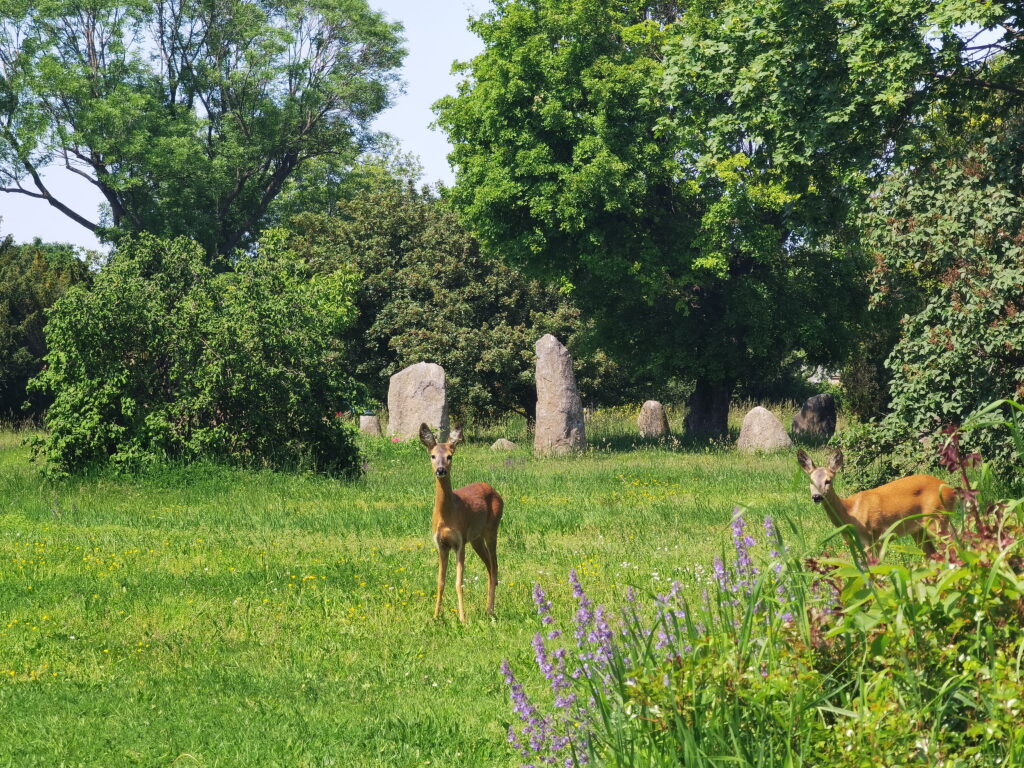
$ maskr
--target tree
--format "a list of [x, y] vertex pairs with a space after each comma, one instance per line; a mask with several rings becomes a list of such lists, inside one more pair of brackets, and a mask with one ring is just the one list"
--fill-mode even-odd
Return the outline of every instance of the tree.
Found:
[[337, 338], [353, 316], [354, 274], [343, 269], [312, 275], [298, 257], [281, 246], [281, 234], [265, 232], [258, 252], [226, 272], [213, 269], [200, 245], [183, 237], [170, 241], [144, 235], [124, 239], [90, 286], [73, 285], [53, 307], [45, 332], [49, 349], [44, 370], [31, 384], [54, 397], [38, 447], [53, 474], [71, 473], [106, 464], [131, 470], [166, 459], [218, 461], [252, 467], [307, 467], [350, 474], [358, 472], [359, 462], [351, 424], [335, 416], [358, 398]]
[[[253, 243], [271, 203], [291, 176], [316, 158], [354, 158], [372, 138], [368, 122], [386, 106], [404, 52], [399, 45], [400, 25], [387, 23], [362, 0], [162, 0], [31, 3], [0, 0], [0, 190], [42, 199], [84, 227], [112, 240], [121, 232], [149, 232], [166, 238], [184, 234], [200, 242], [208, 254], [230, 254]], [[103, 195], [105, 211], [98, 220], [54, 195], [43, 178], [43, 168], [58, 165], [87, 179]]]
[[47, 350], [44, 332], [47, 309], [73, 285], [86, 282], [89, 276], [87, 264], [77, 257], [70, 246], [44, 243], [38, 240], [30, 244], [18, 245], [8, 236], [0, 241], [0, 418], [39, 417], [47, 403], [45, 399], [32, 398], [27, 411], [23, 407], [27, 401], [26, 383], [38, 373]]
[[[894, 305], [908, 309], [900, 324], [898, 340], [886, 363], [890, 376], [891, 411], [881, 421], [854, 429], [847, 437], [859, 481], [868, 484], [899, 476], [934, 461], [944, 426], [963, 424], [972, 414], [999, 399], [1024, 399], [1024, 185], [1020, 180], [1022, 120], [1019, 110], [999, 120], [1004, 136], [983, 140], [960, 157], [940, 157], [930, 163], [899, 169], [879, 190], [865, 216], [866, 242], [878, 262], [872, 282], [873, 300], [882, 310]], [[964, 434], [964, 449], [979, 452], [1007, 478], [1022, 479], [1016, 447], [1008, 430], [991, 426], [972, 430]]]
[[697, 99], [713, 98], [702, 90], [692, 100], [680, 92], [678, 67], [666, 57], [684, 50], [681, 36], [705, 6], [684, 10], [673, 3], [548, 0], [501, 0], [471, 26], [485, 44], [485, 51], [460, 70], [467, 75], [457, 94], [437, 104], [439, 120], [455, 146], [451, 158], [458, 171], [453, 198], [488, 251], [571, 288], [583, 311], [594, 314], [600, 338], [619, 359], [655, 380], [682, 375], [696, 380], [686, 426], [695, 433], [724, 434], [730, 396], [737, 382], [754, 380], [799, 348], [811, 364], [840, 360], [850, 340], [844, 322], [864, 300], [861, 259], [824, 237], [810, 237], [805, 211], [795, 215], [801, 191], [786, 172], [766, 173], [743, 152], [715, 153], [708, 135], [692, 128]]
[[[551, 331], [577, 350], [587, 342], [588, 328], [567, 298], [511, 268], [483, 257], [474, 238], [461, 226], [454, 211], [427, 188], [418, 190], [410, 178], [397, 178], [378, 168], [379, 174], [367, 189], [339, 205], [333, 215], [305, 214], [291, 218], [289, 247], [302, 255], [315, 270], [349, 266], [361, 274], [355, 301], [359, 317], [345, 332], [346, 355], [358, 380], [378, 403], [386, 400], [389, 376], [422, 359], [445, 367], [450, 407], [459, 416], [486, 419], [517, 411], [532, 420], [535, 412], [534, 344], [540, 336]], [[603, 393], [616, 382], [616, 371], [600, 352], [580, 357], [579, 383], [585, 394]]]

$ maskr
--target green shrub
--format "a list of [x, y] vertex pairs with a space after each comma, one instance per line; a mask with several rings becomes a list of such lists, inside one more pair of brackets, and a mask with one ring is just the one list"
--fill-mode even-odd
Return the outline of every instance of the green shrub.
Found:
[[46, 418], [47, 435], [36, 445], [52, 473], [68, 473], [107, 462], [130, 470], [163, 459], [208, 459], [248, 466], [288, 467], [298, 465], [331, 471], [354, 472], [359, 464], [351, 427], [335, 414], [347, 408], [354, 389], [335, 340], [352, 315], [353, 274], [339, 271], [310, 276], [297, 257], [280, 247], [280, 238], [271, 232], [256, 256], [247, 256], [215, 273], [198, 244], [184, 238], [168, 241], [145, 235], [123, 242], [89, 288], [74, 286], [54, 305], [47, 328], [47, 366], [33, 384], [55, 398]]
[[[903, 319], [899, 338], [886, 363], [890, 373], [891, 412], [878, 423], [859, 428], [842, 439], [851, 458], [848, 470], [856, 485], [867, 486], [918, 470], [944, 426], [962, 424], [977, 410], [993, 400], [1024, 397], [1024, 204], [1000, 152], [986, 144], [960, 161], [899, 173], [883, 185], [866, 220], [869, 244], [879, 263], [873, 288], [876, 302], [919, 306]], [[964, 437], [968, 450], [980, 452], [1007, 481], [1024, 479], [1006, 430], [977, 428]]]
[[47, 404], [46, 398], [37, 397], [27, 400], [26, 383], [41, 370], [46, 350], [44, 331], [46, 310], [72, 285], [86, 281], [89, 274], [86, 263], [75, 256], [71, 246], [47, 244], [37, 241], [31, 244], [17, 245], [8, 237], [0, 240], [0, 418], [39, 417]]

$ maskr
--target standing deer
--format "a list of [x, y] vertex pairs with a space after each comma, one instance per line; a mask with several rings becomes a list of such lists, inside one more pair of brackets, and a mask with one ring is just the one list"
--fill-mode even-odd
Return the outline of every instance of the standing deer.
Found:
[[461, 429], [455, 428], [447, 442], [438, 443], [433, 433], [426, 424], [421, 424], [419, 435], [421, 441], [429, 451], [435, 478], [435, 499], [432, 516], [432, 533], [439, 557], [435, 619], [439, 616], [445, 584], [450, 550], [456, 549], [456, 588], [460, 622], [466, 623], [463, 593], [463, 578], [466, 543], [471, 544], [488, 569], [487, 614], [493, 617], [498, 568], [496, 551], [497, 535], [503, 511], [503, 499], [487, 482], [477, 482], [452, 491], [450, 470], [454, 450], [462, 441]]
[[883, 534], [891, 528], [899, 535], [911, 535], [927, 556], [935, 553], [935, 538], [948, 535], [948, 513], [954, 509], [955, 493], [950, 486], [934, 476], [917, 474], [841, 499], [834, 490], [833, 479], [843, 464], [843, 453], [838, 450], [830, 456], [826, 467], [816, 467], [804, 450], [797, 452], [798, 463], [810, 477], [811, 498], [816, 503], [823, 503], [830, 520], [836, 527], [851, 526], [863, 547], [877, 559], [879, 543]]

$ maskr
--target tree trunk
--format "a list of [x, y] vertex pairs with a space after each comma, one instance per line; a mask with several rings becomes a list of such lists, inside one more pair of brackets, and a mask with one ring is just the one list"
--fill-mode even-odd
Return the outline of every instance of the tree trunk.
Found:
[[696, 384], [696, 388], [688, 400], [689, 411], [685, 420], [685, 431], [692, 436], [719, 438], [728, 435], [727, 423], [733, 382], [716, 382], [700, 377]]

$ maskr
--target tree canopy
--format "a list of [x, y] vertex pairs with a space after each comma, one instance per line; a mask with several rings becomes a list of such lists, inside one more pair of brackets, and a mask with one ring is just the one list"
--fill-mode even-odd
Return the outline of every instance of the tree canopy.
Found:
[[[313, 158], [354, 158], [373, 138], [368, 122], [387, 105], [401, 59], [400, 25], [387, 22], [361, 0], [101, 0], [36, 3], [0, 0], [0, 190], [39, 198], [88, 229], [110, 238], [121, 232], [147, 232], [160, 236], [186, 235], [200, 242], [208, 254], [227, 254], [253, 243], [269, 206], [291, 175]], [[55, 164], [85, 178], [101, 192], [105, 210], [98, 218], [57, 197], [47, 185], [42, 171]]]
[[[438, 116], [453, 143], [457, 182], [453, 197], [489, 251], [569, 285], [624, 358], [668, 374], [689, 374], [696, 382], [689, 427], [721, 434], [732, 386], [802, 349], [809, 364], [841, 363], [852, 343], [851, 324], [866, 304], [867, 263], [849, 227], [850, 215], [908, 143], [927, 143], [922, 119], [942, 99], [971, 99], [978, 90], [1013, 89], [1014, 67], [995, 64], [1003, 52], [1020, 47], [1011, 9], [990, 4], [947, 0], [914, 3], [849, 0], [807, 4], [798, 0], [708, 0], [684, 6], [672, 3], [550, 0], [500, 0], [471, 25], [484, 42], [484, 52], [460, 68], [465, 76], [457, 95], [438, 102]], [[994, 41], [964, 32], [971, 22], [1005, 31]]]

